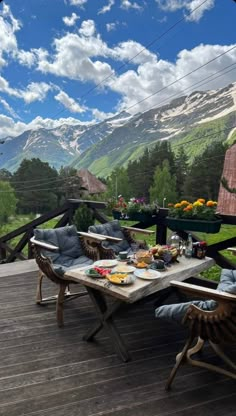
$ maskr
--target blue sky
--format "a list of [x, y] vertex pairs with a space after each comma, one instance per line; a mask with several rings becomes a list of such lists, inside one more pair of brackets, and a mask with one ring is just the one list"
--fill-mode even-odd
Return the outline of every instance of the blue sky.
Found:
[[[236, 3], [232, 0], [4, 0], [0, 5], [0, 138], [17, 135], [28, 129], [43, 127], [52, 128], [62, 123], [74, 124], [100, 121], [124, 110], [133, 114], [157, 106], [163, 105], [175, 97], [188, 94], [197, 89], [216, 89], [227, 85], [236, 80], [236, 67], [231, 66], [236, 62], [235, 24], [236, 18]], [[203, 85], [196, 85], [207, 77], [214, 77], [216, 73], [221, 75], [214, 79], [209, 78]]]

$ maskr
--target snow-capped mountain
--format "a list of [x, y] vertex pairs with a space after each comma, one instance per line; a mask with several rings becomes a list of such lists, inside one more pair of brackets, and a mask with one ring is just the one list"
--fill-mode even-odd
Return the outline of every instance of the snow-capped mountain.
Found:
[[58, 169], [62, 166], [69, 165], [78, 168], [87, 168], [97, 175], [106, 176], [117, 166], [126, 165], [129, 160], [140, 157], [147, 146], [151, 148], [158, 140], [170, 140], [171, 144], [184, 146], [191, 162], [195, 156], [199, 155], [207, 145], [217, 140], [234, 142], [236, 138], [236, 82], [222, 89], [211, 91], [196, 91], [189, 95], [178, 98], [172, 101], [167, 105], [155, 108], [133, 116], [124, 112], [97, 124], [71, 126], [64, 124], [53, 130], [42, 129], [28, 131], [15, 138], [6, 138], [5, 143], [1, 145], [0, 167], [13, 171], [18, 167], [23, 158], [38, 157]]

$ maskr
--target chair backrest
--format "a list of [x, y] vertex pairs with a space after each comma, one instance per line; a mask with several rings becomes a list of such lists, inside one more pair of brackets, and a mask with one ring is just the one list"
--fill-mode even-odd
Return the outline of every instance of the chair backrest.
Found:
[[69, 226], [61, 227], [53, 229], [34, 229], [34, 235], [36, 239], [59, 247], [59, 252], [53, 252], [46, 250], [42, 250], [42, 252], [45, 256], [50, 258], [55, 263], [61, 263], [60, 258], [62, 257], [77, 258], [83, 255], [83, 251], [80, 240], [78, 236], [76, 227], [73, 225]]
[[130, 248], [130, 245], [126, 238], [126, 237], [118, 220], [114, 220], [103, 224], [94, 225], [89, 227], [89, 232], [99, 234], [106, 235], [112, 237], [120, 238], [123, 240], [115, 243], [110, 241], [105, 241], [101, 244], [107, 248], [111, 248], [114, 252], [118, 254], [120, 251], [124, 251]]

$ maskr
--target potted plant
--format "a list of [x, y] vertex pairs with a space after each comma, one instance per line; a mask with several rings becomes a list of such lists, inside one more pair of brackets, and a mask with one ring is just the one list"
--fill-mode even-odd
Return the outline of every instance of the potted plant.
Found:
[[127, 210], [126, 214], [128, 218], [132, 220], [144, 222], [148, 222], [153, 215], [157, 214], [159, 208], [158, 207], [156, 203], [149, 204], [145, 202], [145, 198], [131, 198], [127, 205]]
[[116, 219], [124, 219], [136, 221], [146, 222], [150, 220], [150, 218], [158, 212], [158, 207], [156, 203], [148, 204], [146, 203], [144, 198], [131, 198], [127, 203], [121, 195], [113, 205], [112, 210], [113, 217]]
[[127, 208], [127, 204], [122, 196], [119, 196], [117, 201], [114, 202], [112, 208], [112, 214], [114, 219], [120, 219], [125, 217], [126, 216]]
[[221, 224], [221, 220], [219, 216], [216, 212], [217, 202], [210, 200], [206, 201], [204, 198], [200, 198], [192, 203], [188, 201], [184, 200], [175, 204], [168, 204], [169, 210], [166, 220], [167, 225], [172, 231], [185, 230], [198, 231], [202, 232], [211, 233], [215, 233], [219, 232]]

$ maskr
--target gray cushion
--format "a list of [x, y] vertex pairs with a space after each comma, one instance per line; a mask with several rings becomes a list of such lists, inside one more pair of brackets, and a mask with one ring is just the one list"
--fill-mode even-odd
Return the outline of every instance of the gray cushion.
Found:
[[66, 258], [64, 262], [60, 264], [56, 263], [53, 264], [54, 270], [58, 273], [62, 275], [67, 271], [74, 268], [79, 267], [81, 267], [93, 264], [93, 260], [83, 255], [78, 258], [74, 259], [75, 258]]
[[50, 257], [53, 263], [56, 264], [68, 266], [73, 265], [73, 261], [76, 260], [82, 256], [88, 259], [87, 257], [83, 255], [83, 252], [80, 241], [78, 236], [76, 227], [74, 225], [52, 229], [35, 229], [34, 234], [36, 239], [47, 243], [55, 245], [59, 247], [59, 252], [53, 252], [46, 250], [42, 251], [45, 256]]
[[155, 317], [158, 318], [175, 321], [179, 323], [181, 322], [189, 306], [193, 304], [202, 309], [207, 311], [212, 310], [216, 307], [216, 302], [212, 300], [207, 300], [209, 301], [193, 301], [182, 303], [177, 304], [165, 305], [161, 306], [155, 310]]
[[118, 220], [115, 220], [102, 224], [90, 226], [88, 230], [91, 232], [110, 236], [123, 239], [121, 241], [117, 243], [113, 243], [110, 241], [104, 241], [102, 244], [103, 247], [111, 249], [117, 254], [121, 251], [125, 251], [129, 249], [131, 247], [130, 246], [127, 240], [126, 240], [120, 224]]
[[218, 284], [217, 289], [222, 291], [234, 294], [236, 294], [236, 270], [224, 269], [222, 269], [220, 281], [219, 286]]
[[[155, 317], [159, 318], [181, 322], [189, 306], [193, 304], [204, 310], [214, 310], [218, 304], [212, 300], [207, 300], [205, 301], [192, 301], [184, 303], [168, 305], [164, 305], [160, 307], [155, 310]], [[220, 280], [220, 282], [217, 287], [217, 291], [218, 290], [231, 293], [236, 294], [236, 270], [222, 269]]]

